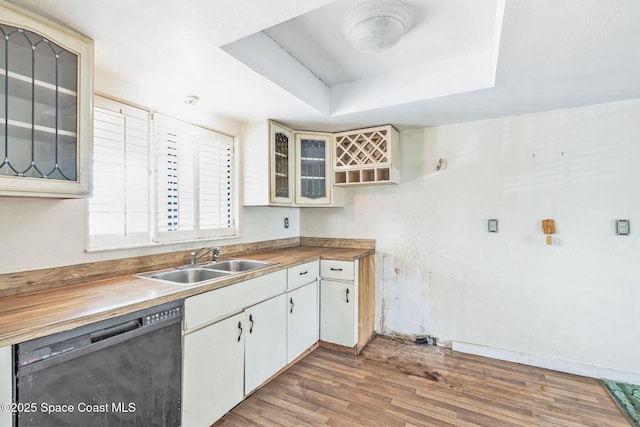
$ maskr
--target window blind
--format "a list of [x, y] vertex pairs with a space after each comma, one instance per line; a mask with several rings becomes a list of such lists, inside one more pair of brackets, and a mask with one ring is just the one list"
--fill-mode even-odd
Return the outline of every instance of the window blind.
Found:
[[232, 206], [233, 138], [162, 115], [156, 114], [154, 118], [154, 128], [156, 147], [157, 182], [156, 191], [156, 240], [163, 241], [218, 237], [233, 235], [234, 231]]
[[150, 242], [150, 185], [149, 172], [150, 116], [148, 112], [101, 97], [95, 97], [94, 118], [93, 189], [93, 197], [89, 199], [88, 208], [89, 247], [114, 247], [127, 246]]

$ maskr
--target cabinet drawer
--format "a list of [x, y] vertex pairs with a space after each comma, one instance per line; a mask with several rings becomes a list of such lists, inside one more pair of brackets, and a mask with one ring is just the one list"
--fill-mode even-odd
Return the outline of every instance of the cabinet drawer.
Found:
[[185, 328], [186, 332], [224, 318], [245, 308], [285, 292], [287, 278], [285, 269], [276, 272], [191, 297], [185, 299], [185, 312], [184, 316]]
[[319, 268], [318, 261], [313, 261], [306, 263], [302, 264], [292, 267], [288, 268], [288, 280], [287, 289], [291, 290], [301, 286], [312, 282], [318, 279], [319, 272]]
[[354, 280], [354, 263], [350, 261], [325, 260], [321, 260], [321, 274], [322, 278], [352, 281]]

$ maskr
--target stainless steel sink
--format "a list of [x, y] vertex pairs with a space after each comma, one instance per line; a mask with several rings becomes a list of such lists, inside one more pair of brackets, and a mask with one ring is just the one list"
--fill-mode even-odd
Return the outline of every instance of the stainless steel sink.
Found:
[[222, 261], [206, 264], [199, 264], [192, 266], [182, 266], [177, 268], [146, 272], [133, 275], [136, 277], [149, 279], [182, 286], [191, 286], [220, 280], [233, 275], [273, 265], [274, 263], [263, 261], [236, 259]]
[[252, 260], [236, 259], [227, 260], [213, 263], [202, 266], [202, 268], [210, 270], [224, 271], [231, 272], [244, 272], [268, 266], [274, 264], [269, 262]]
[[137, 274], [133, 276], [156, 280], [176, 284], [182, 286], [190, 286], [230, 276], [231, 272], [208, 270], [210, 269], [194, 268], [192, 269], [184, 269], [180, 270], [176, 269], [155, 271]]

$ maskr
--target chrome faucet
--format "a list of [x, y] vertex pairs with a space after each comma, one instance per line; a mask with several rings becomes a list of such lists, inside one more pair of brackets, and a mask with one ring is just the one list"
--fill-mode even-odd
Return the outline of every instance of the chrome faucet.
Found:
[[198, 259], [206, 255], [211, 251], [212, 257], [212, 261], [215, 262], [220, 254], [220, 249], [217, 247], [203, 247], [191, 252], [189, 255], [189, 266], [195, 265]]

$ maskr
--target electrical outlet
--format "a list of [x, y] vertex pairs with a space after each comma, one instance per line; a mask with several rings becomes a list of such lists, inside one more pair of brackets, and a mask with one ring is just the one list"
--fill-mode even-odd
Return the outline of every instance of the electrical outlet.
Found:
[[630, 221], [627, 219], [619, 219], [617, 220], [616, 221], [616, 235], [629, 235], [630, 233]]
[[284, 218], [284, 228], [287, 229], [289, 228], [289, 220], [288, 218]]
[[488, 219], [488, 232], [493, 233], [497, 233], [498, 231], [498, 219]]

